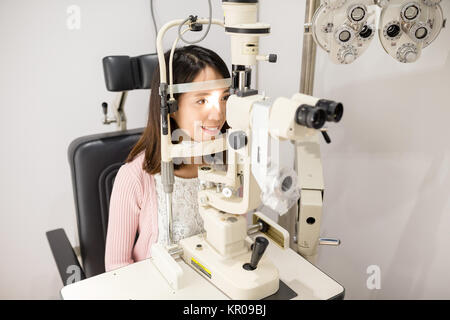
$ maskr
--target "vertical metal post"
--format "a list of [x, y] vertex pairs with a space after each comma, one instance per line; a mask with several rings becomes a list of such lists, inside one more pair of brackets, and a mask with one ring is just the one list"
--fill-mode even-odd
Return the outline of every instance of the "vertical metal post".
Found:
[[123, 91], [119, 93], [118, 93], [116, 97], [116, 100], [114, 104], [113, 110], [115, 117], [118, 130], [123, 131], [127, 130], [127, 120], [124, 109], [125, 103], [128, 95], [128, 91]]
[[312, 33], [311, 21], [315, 12], [320, 5], [320, 0], [306, 0], [305, 15], [304, 29], [303, 46], [302, 57], [301, 72], [300, 89], [300, 93], [311, 95], [313, 94], [314, 80], [315, 67], [316, 59], [316, 45], [313, 38]]
[[[309, 138], [302, 142], [298, 142], [296, 146], [295, 163], [295, 168], [298, 175], [303, 177], [306, 172], [316, 172], [313, 180], [306, 182], [302, 182], [302, 196], [298, 202], [298, 206], [294, 206], [295, 210], [295, 215], [289, 219], [294, 222], [294, 230], [295, 238], [291, 240], [290, 244], [295, 246], [295, 250], [309, 261], [314, 264], [317, 256], [315, 248], [318, 245], [310, 238], [315, 236], [314, 234], [320, 226], [320, 217], [322, 211], [321, 200], [318, 209], [313, 206], [308, 206], [308, 199], [302, 199], [305, 194], [309, 192], [315, 195], [319, 194], [320, 199], [323, 191], [323, 182], [318, 132], [314, 137]], [[300, 92], [307, 95], [313, 95], [316, 58], [316, 44], [314, 41], [312, 31], [312, 20], [314, 15], [320, 4], [320, 0], [307, 0], [305, 7], [305, 15], [303, 45], [301, 69]], [[315, 223], [315, 229], [305, 228], [306, 218], [310, 215], [319, 217]], [[314, 163], [308, 162], [302, 163], [302, 168], [299, 168], [299, 161], [306, 157], [311, 156], [312, 152], [316, 160]], [[310, 145], [306, 153], [305, 143]], [[322, 190], [315, 190], [320, 187]]]

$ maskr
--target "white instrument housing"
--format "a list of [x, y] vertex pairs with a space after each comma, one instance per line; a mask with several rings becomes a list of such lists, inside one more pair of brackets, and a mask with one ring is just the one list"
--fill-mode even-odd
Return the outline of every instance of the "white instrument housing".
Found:
[[366, 51], [374, 37], [376, 27], [375, 22], [376, 12], [373, 0], [354, 0], [348, 1], [344, 0], [334, 1], [328, 0], [323, 3], [315, 13], [312, 20], [312, 29], [313, 37], [318, 46], [329, 53], [330, 60], [337, 64], [349, 64], [353, 62], [358, 58]]
[[444, 24], [443, 11], [438, 1], [423, 0], [419, 1], [401, 0], [391, 0], [388, 5], [381, 10], [379, 34], [380, 41], [385, 51], [396, 60], [403, 63], [412, 63], [416, 61], [420, 58], [422, 50], [431, 44], [438, 36]]

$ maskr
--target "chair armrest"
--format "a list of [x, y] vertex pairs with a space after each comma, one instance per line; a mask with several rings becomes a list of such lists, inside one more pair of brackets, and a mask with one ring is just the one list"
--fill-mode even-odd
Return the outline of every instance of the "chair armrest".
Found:
[[61, 278], [63, 282], [64, 286], [76, 281], [87, 279], [84, 272], [80, 265], [76, 255], [68, 239], [64, 229], [56, 229], [46, 232], [47, 238], [55, 261]]

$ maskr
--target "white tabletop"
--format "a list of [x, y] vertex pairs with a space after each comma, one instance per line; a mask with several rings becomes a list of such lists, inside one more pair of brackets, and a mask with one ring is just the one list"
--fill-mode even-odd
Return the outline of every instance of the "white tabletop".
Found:
[[[188, 278], [188, 285], [182, 289], [175, 291], [171, 288], [155, 266], [151, 258], [136, 263], [65, 286], [61, 291], [62, 299], [86, 299], [139, 300], [143, 299], [150, 300], [168, 300], [172, 299], [189, 300], [225, 300], [230, 299], [196, 271], [179, 259], [178, 262]], [[334, 280], [291, 249], [284, 250], [269, 239], [270, 243], [265, 253], [279, 270], [280, 279], [288, 286], [298, 294], [294, 299], [330, 299], [344, 292], [344, 288]]]

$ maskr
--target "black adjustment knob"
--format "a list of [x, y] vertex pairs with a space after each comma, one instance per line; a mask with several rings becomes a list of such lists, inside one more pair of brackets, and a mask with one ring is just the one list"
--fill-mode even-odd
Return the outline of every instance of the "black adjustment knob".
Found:
[[191, 26], [191, 31], [198, 32], [198, 31], [202, 31], [203, 29], [203, 25], [200, 23], [192, 23]]
[[178, 111], [178, 105], [177, 100], [169, 100], [168, 103], [169, 112], [170, 114], [175, 112]]
[[271, 63], [275, 63], [277, 60], [277, 55], [275, 54], [269, 54], [269, 59], [267, 60]]
[[108, 104], [105, 102], [102, 103], [103, 114], [106, 115], [107, 113]]
[[255, 270], [266, 249], [269, 244], [269, 242], [266, 238], [262, 237], [257, 237], [254, 244], [253, 245], [253, 249], [250, 263], [243, 264], [243, 268], [250, 271]]
[[331, 143], [331, 140], [327, 132], [325, 131], [321, 131], [322, 134], [324, 139], [325, 139], [325, 140], [327, 144]]

